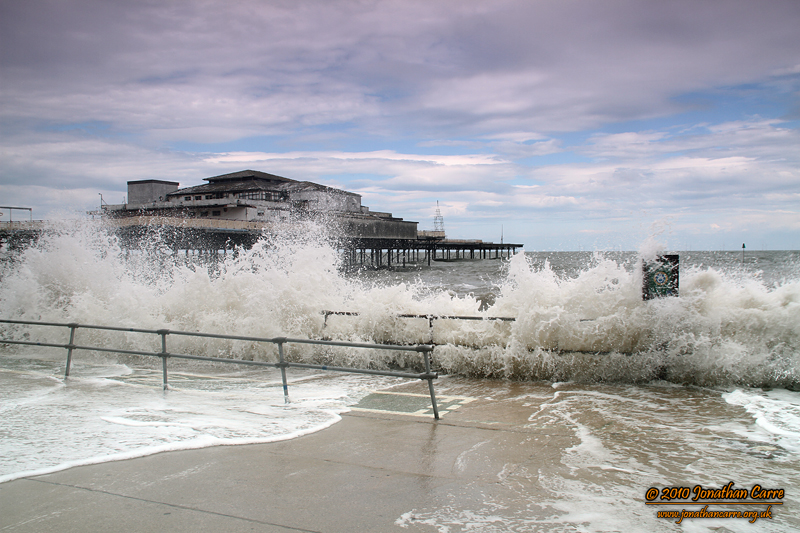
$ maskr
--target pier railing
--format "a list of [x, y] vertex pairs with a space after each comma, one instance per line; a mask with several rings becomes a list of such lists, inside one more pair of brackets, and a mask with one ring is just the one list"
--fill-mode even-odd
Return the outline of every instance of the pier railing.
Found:
[[[162, 329], [157, 330], [83, 324], [9, 320], [0, 320], [0, 323], [65, 328], [69, 328], [69, 341], [65, 343], [51, 343], [1, 338], [0, 344], [10, 344], [62, 348], [67, 350], [67, 359], [65, 369], [65, 379], [69, 377], [74, 350], [82, 350], [157, 357], [162, 358], [163, 389], [168, 390], [168, 372], [167, 361], [171, 358], [196, 360], [221, 363], [280, 368], [285, 401], [289, 404], [288, 386], [286, 368], [301, 368], [427, 380], [434, 417], [440, 419], [433, 386], [433, 379], [438, 379], [438, 373], [431, 371], [431, 354], [433, 346], [424, 344], [416, 345], [391, 345], [289, 338], [285, 337], [268, 338], [181, 331]], [[288, 344], [303, 344], [384, 350], [417, 352], [422, 354], [424, 365], [424, 373], [401, 372], [331, 366], [286, 361], [284, 346]], [[278, 346], [278, 362], [252, 361], [176, 353], [169, 352], [167, 346], [167, 336], [182, 336], [247, 341], [252, 342], [274, 344]], [[79, 345], [75, 343], [76, 332], [80, 329], [128, 332], [158, 335], [161, 341], [161, 352], [156, 352], [124, 349], [96, 346]]]

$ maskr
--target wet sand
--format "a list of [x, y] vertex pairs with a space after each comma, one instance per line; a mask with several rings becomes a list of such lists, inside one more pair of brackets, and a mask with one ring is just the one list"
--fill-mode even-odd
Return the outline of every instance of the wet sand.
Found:
[[[60, 472], [15, 480], [0, 485], [0, 525], [4, 531], [342, 531], [684, 531], [689, 523], [694, 531], [791, 531], [799, 529], [800, 462], [793, 453], [760, 438], [751, 415], [742, 408], [725, 402], [719, 391], [668, 386], [546, 384], [448, 378], [435, 384], [444, 413], [438, 422], [425, 413], [425, 383], [412, 383], [369, 396], [333, 427], [300, 438], [268, 444], [219, 447], [158, 454], [142, 458], [74, 468]], [[749, 490], [754, 484], [784, 488], [786, 495], [772, 508], [771, 516], [752, 524], [744, 519], [688, 519], [681, 525], [655, 515], [666, 509], [700, 509], [690, 505], [650, 506], [645, 496], [648, 487], [682, 486], [719, 488], [730, 481]], [[765, 510], [767, 505], [748, 505], [746, 510]], [[712, 509], [740, 509], [731, 505]]]

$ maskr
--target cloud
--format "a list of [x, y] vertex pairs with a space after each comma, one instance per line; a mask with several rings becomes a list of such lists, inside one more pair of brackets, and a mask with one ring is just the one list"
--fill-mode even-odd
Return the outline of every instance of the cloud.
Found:
[[205, 160], [212, 163], [231, 163], [270, 162], [276, 160], [309, 159], [330, 159], [350, 161], [372, 160], [381, 162], [390, 161], [422, 162], [445, 166], [466, 165], [490, 165], [500, 163], [500, 159], [495, 156], [478, 154], [460, 155], [453, 156], [443, 155], [402, 154], [391, 150], [368, 152], [328, 152], [324, 151], [304, 152], [271, 153], [255, 152], [237, 152], [213, 155], [206, 158]]
[[3, 71], [15, 81], [4, 86], [4, 115], [66, 123], [89, 120], [105, 121], [156, 139], [185, 139], [203, 142], [273, 134], [314, 126], [351, 122], [367, 132], [426, 126], [440, 133], [487, 134], [509, 131], [564, 131], [596, 127], [605, 122], [660, 116], [680, 109], [671, 96], [720, 84], [744, 83], [795, 64], [800, 10], [795, 2], [772, 2], [771, 9], [755, 10], [747, 3], [673, 2], [646, 7], [639, 2], [497, 2], [490, 4], [406, 1], [320, 3], [316, 2], [69, 2], [35, 0], [3, 4], [0, 27]]
[[796, 129], [788, 127], [785, 121], [774, 119], [761, 119], [756, 117], [750, 120], [730, 121], [714, 124], [697, 125], [684, 131], [675, 132], [667, 131], [634, 131], [615, 134], [599, 133], [590, 137], [587, 144], [579, 149], [581, 154], [594, 158], [625, 159], [643, 158], [652, 160], [665, 155], [692, 152], [720, 156], [745, 153], [754, 157], [781, 157], [790, 156], [793, 160], [800, 161], [800, 155], [788, 149], [800, 141], [800, 135]]
[[252, 168], [356, 191], [371, 206], [407, 217], [428, 217], [437, 198], [447, 207], [451, 229], [512, 217], [520, 227], [570, 228], [612, 234], [646, 210], [653, 216], [675, 214], [693, 230], [714, 223], [727, 230], [740, 224], [732, 213], [745, 209], [766, 228], [792, 228], [796, 225], [800, 160], [798, 128], [787, 117], [798, 115], [800, 5], [794, 0], [776, 0], [764, 5], [744, 1], [592, 2], [569, 0], [466, 2], [460, 0], [280, 1], [159, 1], [30, 0], [0, 3], [0, 183], [5, 198], [29, 205], [44, 215], [60, 205], [92, 205], [98, 193], [122, 196], [128, 179], [167, 178], [189, 186], [216, 174]]
[[[298, 179], [310, 180], [362, 194], [364, 205], [413, 220], [428, 221], [437, 199], [444, 205], [459, 205], [448, 214], [451, 232], [476, 220], [534, 221], [549, 224], [583, 221], [633, 221], [646, 209], [654, 216], [669, 214], [694, 217], [702, 213], [723, 214], [764, 209], [765, 227], [795, 227], [800, 203], [800, 176], [793, 161], [761, 157], [759, 143], [754, 143], [752, 155], [713, 157], [716, 135], [734, 135], [741, 130], [761, 131], [761, 136], [771, 137], [780, 126], [763, 124], [756, 129], [748, 125], [703, 128], [709, 139], [688, 138], [686, 146], [669, 136], [648, 134], [607, 135], [602, 142], [609, 146], [620, 144], [615, 154], [603, 152], [596, 162], [525, 166], [493, 154], [450, 155], [402, 153], [391, 150], [360, 152], [329, 151], [189, 153], [151, 149], [119, 140], [104, 140], [88, 136], [77, 139], [65, 133], [51, 133], [33, 142], [26, 138], [4, 154], [2, 195], [35, 208], [35, 216], [64, 207], [87, 210], [95, 207], [98, 192], [115, 204], [126, 194], [125, 181], [152, 178], [172, 179], [186, 186], [201, 183], [202, 178], [251, 167]], [[637, 147], [642, 142], [657, 145], [643, 154]], [[594, 139], [585, 149], [592, 151], [601, 143]], [[659, 142], [673, 145], [667, 150], [658, 150]]]

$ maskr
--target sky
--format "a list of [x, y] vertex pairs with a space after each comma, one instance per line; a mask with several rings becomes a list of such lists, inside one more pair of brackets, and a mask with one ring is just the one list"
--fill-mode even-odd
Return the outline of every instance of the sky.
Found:
[[796, 0], [637, 0], [399, 0], [395, 1], [0, 0], [0, 205], [31, 207], [34, 220], [83, 216], [101, 203], [124, 203], [128, 180], [165, 179], [193, 187], [205, 178], [248, 168], [361, 193], [362, 205], [419, 223], [419, 229], [432, 229], [438, 201], [448, 237], [523, 244], [526, 250], [637, 250], [649, 237], [680, 250], [800, 249], [800, 3]]

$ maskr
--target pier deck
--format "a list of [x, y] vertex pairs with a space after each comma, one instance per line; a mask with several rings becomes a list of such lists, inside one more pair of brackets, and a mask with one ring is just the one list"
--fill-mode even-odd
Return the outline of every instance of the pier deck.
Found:
[[[161, 218], [148, 216], [117, 219], [107, 219], [103, 221], [120, 239], [121, 245], [134, 249], [144, 240], [158, 239], [177, 252], [212, 254], [228, 253], [239, 247], [250, 248], [265, 234], [278, 232], [276, 228], [268, 223], [228, 220]], [[344, 234], [336, 240], [343, 257], [343, 267], [348, 268], [368, 267], [375, 268], [392, 268], [423, 264], [430, 266], [433, 261], [451, 261], [455, 260], [508, 258], [522, 248], [523, 244], [486, 242], [478, 240], [457, 240], [426, 236], [422, 231], [419, 238], [397, 238], [367, 237], [356, 234]], [[0, 244], [11, 248], [24, 246], [36, 240], [42, 233], [47, 231], [47, 224], [41, 221], [0, 224]]]

